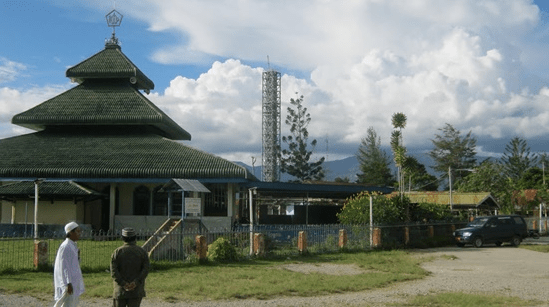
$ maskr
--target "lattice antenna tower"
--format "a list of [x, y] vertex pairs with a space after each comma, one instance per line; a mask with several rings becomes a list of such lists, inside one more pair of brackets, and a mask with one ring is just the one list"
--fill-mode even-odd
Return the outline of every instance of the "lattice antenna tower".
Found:
[[275, 182], [280, 180], [281, 120], [281, 74], [270, 68], [268, 57], [268, 69], [262, 73], [262, 141], [263, 145], [262, 150], [262, 180], [266, 182]]

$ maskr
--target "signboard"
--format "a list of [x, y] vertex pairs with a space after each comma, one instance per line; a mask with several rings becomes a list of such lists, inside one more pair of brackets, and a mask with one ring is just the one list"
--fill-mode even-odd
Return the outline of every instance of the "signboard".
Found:
[[200, 215], [201, 213], [201, 198], [185, 198], [185, 213], [188, 214], [195, 214]]

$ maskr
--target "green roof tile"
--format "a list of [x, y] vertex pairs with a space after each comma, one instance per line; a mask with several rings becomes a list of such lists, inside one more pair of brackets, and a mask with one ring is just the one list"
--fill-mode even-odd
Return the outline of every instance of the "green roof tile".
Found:
[[138, 89], [143, 89], [147, 91], [154, 89], [154, 83], [139, 70], [121, 51], [120, 46], [116, 45], [108, 44], [106, 48], [80, 63], [70, 68], [66, 72], [66, 76], [80, 83], [87, 79], [104, 79], [119, 78], [129, 80], [132, 78], [132, 83], [136, 85]]
[[[46, 182], [39, 183], [39, 194], [42, 196], [58, 195], [69, 196], [77, 196], [100, 195], [102, 194], [98, 192], [71, 181], [59, 182]], [[34, 195], [35, 189], [35, 185], [33, 181], [24, 181], [22, 182], [18, 182], [10, 183], [0, 186], [0, 195], [5, 196], [23, 196]]]
[[100, 82], [85, 82], [35, 107], [14, 116], [11, 123], [36, 130], [42, 130], [48, 126], [79, 125], [90, 126], [113, 125], [152, 126], [157, 128], [163, 136], [177, 140], [191, 140], [191, 135], [182, 128], [137, 90], [132, 87], [126, 82]]
[[154, 134], [143, 135], [138, 133], [131, 134], [126, 131], [118, 133], [106, 134], [92, 134], [82, 135], [68, 132], [60, 133], [52, 133], [47, 130], [39, 132], [0, 140], [0, 177], [7, 178], [190, 178], [231, 178], [256, 179], [243, 167], [211, 154], [190, 147]]

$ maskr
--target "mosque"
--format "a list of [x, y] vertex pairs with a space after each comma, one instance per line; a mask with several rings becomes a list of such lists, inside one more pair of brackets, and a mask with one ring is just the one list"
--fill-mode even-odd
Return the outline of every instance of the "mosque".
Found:
[[170, 218], [198, 219], [206, 227], [230, 228], [235, 220], [244, 218], [249, 214], [247, 197], [251, 189], [265, 193], [290, 191], [292, 195], [318, 195], [335, 191], [342, 198], [363, 190], [376, 187], [357, 187], [298, 185], [259, 182], [245, 167], [182, 143], [192, 136], [146, 97], [155, 85], [123, 52], [114, 34], [105, 44], [104, 49], [67, 70], [66, 75], [76, 86], [28, 110], [14, 116], [11, 123], [36, 131], [31, 133], [0, 140], [0, 174], [1, 224], [33, 224], [35, 217], [38, 225], [63, 225], [73, 220], [96, 230], [114, 230], [129, 226], [138, 229], [156, 229]]

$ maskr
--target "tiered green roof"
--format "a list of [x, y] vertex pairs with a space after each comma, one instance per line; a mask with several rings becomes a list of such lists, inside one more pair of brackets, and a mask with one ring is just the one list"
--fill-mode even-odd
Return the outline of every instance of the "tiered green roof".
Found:
[[181, 144], [154, 134], [144, 134], [127, 131], [107, 134], [99, 133], [80, 133], [42, 131], [36, 133], [0, 140], [0, 173], [2, 177], [11, 178], [26, 177], [49, 178], [200, 178], [238, 178], [249, 179], [254, 178], [243, 167], [214, 155]]
[[129, 80], [137, 89], [141, 89], [147, 92], [154, 89], [154, 83], [143, 73], [122, 53], [119, 45], [108, 43], [104, 50], [94, 55], [80, 63], [68, 69], [65, 75], [74, 81], [80, 83], [87, 79], [111, 79], [113, 78]]
[[119, 45], [108, 43], [105, 49], [66, 71], [68, 76], [79, 85], [35, 107], [14, 116], [11, 123], [39, 131], [35, 133], [0, 140], [0, 178], [41, 178], [100, 179], [119, 178], [126, 179], [141, 178], [145, 179], [194, 178], [256, 179], [245, 168], [216, 156], [184, 145], [173, 140], [191, 140], [191, 135], [177, 124], [142, 94], [139, 90], [149, 91], [154, 85], [121, 51]]
[[35, 130], [42, 130], [48, 127], [77, 126], [103, 126], [118, 125], [148, 127], [153, 127], [162, 135], [171, 139], [180, 140], [191, 140], [191, 135], [177, 124], [143, 95], [127, 82], [118, 80], [105, 80], [97, 81], [92, 82], [85, 82], [35, 107], [13, 117], [12, 123]]
[[114, 44], [107, 44], [105, 49], [71, 68], [67, 69], [67, 76], [81, 84], [35, 107], [13, 117], [12, 123], [35, 130], [43, 130], [47, 127], [62, 126], [92, 126], [119, 125], [147, 127], [157, 130], [159, 134], [175, 140], [191, 140], [191, 135], [177, 124], [142, 94], [139, 89], [147, 91], [154, 88], [153, 82], [144, 75], [122, 52], [119, 46]]

